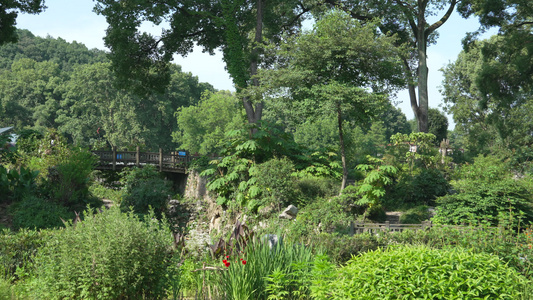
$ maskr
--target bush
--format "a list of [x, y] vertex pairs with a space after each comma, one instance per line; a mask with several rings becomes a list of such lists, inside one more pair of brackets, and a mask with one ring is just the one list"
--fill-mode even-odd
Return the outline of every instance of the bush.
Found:
[[454, 183], [457, 193], [438, 198], [436, 201], [438, 205], [433, 222], [443, 224], [459, 224], [467, 222], [475, 222], [477, 221], [486, 222], [497, 226], [500, 214], [508, 214], [509, 210], [515, 213], [520, 217], [514, 221], [516, 226], [520, 222], [519, 218], [523, 218], [522, 222], [527, 223], [533, 221], [533, 212], [531, 191], [527, 187], [524, 182], [510, 178], [506, 178], [492, 182], [485, 182], [478, 180], [473, 180], [467, 179]]
[[306, 206], [299, 211], [295, 221], [291, 221], [288, 225], [285, 225], [288, 237], [293, 240], [297, 240], [303, 237], [323, 232], [330, 233], [335, 232], [348, 233], [350, 222], [356, 220], [356, 216], [352, 211], [353, 206], [352, 203], [348, 203], [345, 198], [339, 197], [329, 199], [318, 199], [314, 202]]
[[436, 169], [418, 169], [413, 175], [409, 174], [403, 174], [395, 185], [391, 189], [390, 193], [385, 201], [390, 207], [397, 207], [405, 204], [410, 205], [429, 205], [433, 204], [436, 198], [442, 196], [446, 195], [450, 187], [442, 172]]
[[142, 168], [138, 168], [126, 169], [123, 174], [124, 192], [123, 199], [120, 206], [124, 212], [133, 207], [133, 211], [140, 214], [144, 214], [148, 213], [150, 206], [156, 213], [159, 218], [166, 208], [168, 203], [169, 197], [172, 193], [169, 183], [160, 177], [161, 175], [156, 170], [154, 166], [148, 165]]
[[90, 151], [83, 149], [72, 149], [62, 162], [48, 169], [48, 177], [52, 192], [52, 198], [65, 205], [82, 208], [94, 201], [90, 196], [89, 189], [91, 173], [95, 164], [97, 163], [97, 158]]
[[29, 269], [38, 250], [38, 249], [44, 245], [51, 234], [51, 231], [44, 231], [26, 230], [24, 229], [17, 232], [6, 230], [0, 231], [0, 279], [11, 280], [16, 277], [16, 272], [18, 268]]
[[400, 217], [400, 223], [403, 224], [420, 224], [424, 221], [428, 221], [431, 216], [431, 214], [428, 209], [428, 206], [424, 205], [422, 205], [410, 209], [403, 213]]
[[352, 236], [324, 233], [309, 237], [306, 242], [312, 245], [318, 250], [328, 254], [328, 255], [332, 261], [338, 264], [344, 264], [354, 256], [359, 255], [368, 251], [376, 250], [378, 247], [386, 245], [382, 239], [375, 235], [371, 234], [357, 234]]
[[13, 229], [17, 230], [21, 228], [34, 229], [42, 229], [63, 227], [63, 223], [60, 219], [68, 220], [74, 218], [74, 213], [70, 211], [65, 207], [55, 202], [44, 199], [34, 195], [30, 195], [25, 197], [22, 201], [13, 204], [10, 208], [10, 212], [13, 217]]
[[329, 281], [314, 281], [312, 288], [312, 295], [319, 299], [394, 299], [399, 297], [413, 299], [518, 299], [527, 297], [528, 283], [527, 279], [502, 263], [497, 256], [485, 254], [475, 254], [461, 248], [441, 250], [433, 249], [423, 246], [399, 246], [385, 250], [379, 249], [354, 258], [345, 266], [338, 269], [336, 275]]
[[84, 215], [84, 221], [71, 225], [54, 235], [42, 249], [36, 258], [36, 279], [30, 283], [34, 298], [47, 299], [159, 299], [164, 297], [167, 284], [167, 269], [172, 253], [172, 235], [167, 224], [158, 221], [148, 214], [143, 222], [132, 213], [122, 213], [115, 207], [95, 215], [89, 210]]
[[331, 178], [323, 177], [313, 177], [309, 176], [301, 179], [297, 182], [298, 189], [303, 197], [298, 204], [307, 204], [318, 198], [329, 198], [338, 195], [339, 191], [340, 185], [338, 181]]
[[294, 164], [287, 158], [274, 158], [256, 166], [250, 174], [255, 177], [257, 186], [261, 188], [262, 196], [259, 205], [275, 204], [279, 209], [289, 204], [293, 204], [296, 197], [296, 188], [295, 183], [296, 179], [291, 175], [294, 170]]

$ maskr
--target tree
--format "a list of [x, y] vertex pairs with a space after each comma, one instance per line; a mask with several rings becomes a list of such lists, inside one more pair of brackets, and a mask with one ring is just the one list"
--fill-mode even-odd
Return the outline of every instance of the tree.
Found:
[[[376, 19], [382, 20], [379, 26], [381, 32], [387, 34], [396, 34], [399, 38], [397, 45], [407, 45], [410, 50], [409, 54], [401, 56], [405, 70], [411, 106], [418, 123], [418, 131], [423, 132], [428, 132], [428, 111], [429, 107], [428, 86], [427, 47], [436, 40], [436, 30], [448, 20], [455, 8], [458, 0], [438, 0], [434, 1], [424, 0], [410, 1], [398, 0], [385, 1], [381, 0], [359, 1], [325, 0], [325, 3], [339, 7], [346, 11], [355, 19], [366, 22]], [[428, 23], [427, 18], [436, 14], [444, 9], [445, 13], [432, 24]], [[418, 88], [418, 99], [416, 93], [416, 88]]]
[[198, 153], [206, 155], [215, 153], [218, 154], [225, 145], [226, 138], [224, 134], [230, 130], [241, 128], [244, 124], [244, 118], [237, 98], [232, 94], [228, 92], [205, 92], [198, 104], [185, 107], [178, 108], [175, 114], [177, 121], [177, 130], [172, 133], [173, 141], [179, 144], [179, 149], [187, 150], [192, 153]]
[[4, 1], [0, 7], [0, 45], [7, 43], [12, 43], [17, 41], [16, 26], [16, 19], [19, 13], [24, 13], [37, 14], [42, 12], [46, 8], [44, 5], [44, 0], [15, 0], [11, 1]]
[[[157, 87], [161, 88], [168, 80], [167, 62], [171, 60], [174, 53], [185, 55], [190, 52], [195, 44], [203, 47], [204, 51], [211, 53], [218, 48], [222, 49], [224, 62], [238, 92], [250, 85], [257, 85], [258, 81], [253, 78], [262, 62], [266, 63], [262, 58], [259, 45], [266, 41], [278, 41], [282, 32], [295, 30], [299, 27], [300, 17], [308, 10], [298, 1], [275, 0], [271, 1], [259, 0], [248, 0], [232, 1], [228, 0], [208, 1], [185, 0], [172, 2], [147, 0], [133, 1], [98, 0], [94, 11], [105, 16], [109, 25], [104, 43], [111, 49], [110, 57], [113, 63], [113, 69], [121, 81], [133, 86], [141, 91]], [[262, 119], [263, 103], [261, 99], [252, 99], [248, 97], [241, 97], [249, 123], [254, 123]], [[159, 38], [146, 33], [138, 33], [138, 28], [144, 20], [159, 25], [168, 20], [169, 29], [164, 29]]]
[[428, 133], [434, 134], [436, 138], [435, 139], [435, 143], [438, 145], [443, 140], [447, 138], [448, 128], [448, 120], [446, 116], [441, 112], [437, 109], [433, 108], [429, 108], [428, 113], [429, 119], [428, 126], [429, 124]]
[[[521, 76], [513, 63], [502, 61], [509, 53], [494, 56], [492, 52], [487, 55], [485, 49], [498, 49], [506, 37], [494, 36], [488, 40], [480, 41], [470, 45], [468, 51], [462, 51], [455, 62], [450, 64], [443, 69], [444, 78], [443, 85], [443, 93], [447, 111], [453, 114], [457, 131], [465, 137], [466, 148], [474, 154], [513, 149], [523, 152], [533, 143], [533, 126], [529, 113], [533, 107], [533, 99], [529, 87], [525, 84], [511, 83], [514, 75]], [[492, 82], [497, 87], [490, 93], [487, 86], [487, 80]], [[497, 88], [501, 83], [508, 88], [503, 89]], [[525, 60], [523, 64], [529, 64]]]
[[[470, 35], [465, 44], [465, 50], [469, 52], [472, 47], [475, 53], [481, 50], [480, 56], [481, 60], [477, 60], [479, 65], [474, 81], [479, 92], [478, 96], [481, 97], [479, 104], [482, 109], [489, 109], [496, 112], [505, 116], [511, 111], [518, 111], [514, 108], [526, 105], [531, 98], [533, 85], [533, 33], [533, 8], [530, 1], [518, 0], [466, 0], [461, 2], [458, 8], [463, 17], [478, 16], [481, 24], [480, 30]], [[490, 27], [499, 27], [498, 36], [484, 42], [473, 42], [479, 33]], [[519, 123], [518, 127], [525, 127]], [[497, 118], [502, 122], [502, 118]]]
[[343, 179], [340, 190], [345, 188], [348, 174], [345, 151], [343, 122], [347, 116], [361, 124], [367, 124], [371, 118], [377, 115], [387, 99], [383, 91], [390, 87], [401, 84], [401, 64], [397, 59], [396, 49], [393, 45], [394, 38], [376, 35], [376, 25], [370, 24], [365, 26], [339, 11], [333, 11], [316, 23], [313, 30], [294, 37], [287, 37], [287, 42], [283, 43], [277, 53], [280, 57], [274, 70], [265, 70], [260, 73], [261, 89], [250, 92], [258, 94], [262, 93], [286, 103], [286, 107], [302, 117], [336, 118], [339, 141], [339, 149], [343, 167]]
[[0, 118], [0, 126], [14, 126], [17, 131], [26, 127], [34, 127], [42, 129], [50, 127], [56, 127], [55, 119], [59, 104], [62, 94], [61, 89], [64, 79], [57, 64], [49, 61], [39, 62], [26, 58], [15, 61], [11, 66], [10, 70], [0, 71], [0, 100], [1, 105]]

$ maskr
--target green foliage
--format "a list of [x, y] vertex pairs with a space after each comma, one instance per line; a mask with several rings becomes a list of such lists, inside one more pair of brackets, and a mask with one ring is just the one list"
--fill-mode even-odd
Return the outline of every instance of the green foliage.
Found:
[[337, 233], [327, 233], [323, 232], [323, 233], [313, 235], [309, 235], [305, 241], [321, 251], [328, 254], [332, 261], [339, 265], [343, 265], [344, 264], [353, 257], [371, 251], [375, 250], [379, 247], [386, 245], [386, 241], [382, 240], [379, 236], [371, 234], [358, 234], [350, 236]]
[[399, 207], [403, 205], [432, 205], [437, 197], [445, 196], [448, 193], [450, 186], [448, 182], [441, 171], [432, 168], [428, 169], [422, 168], [410, 173], [405, 172], [397, 179], [397, 183], [392, 187], [384, 202], [387, 206], [394, 207]]
[[187, 150], [190, 153], [199, 153], [204, 155], [211, 154], [218, 154], [227, 142], [225, 135], [227, 131], [240, 128], [244, 122], [239, 101], [235, 96], [228, 92], [223, 91], [215, 93], [211, 92], [205, 92], [199, 102], [195, 105], [180, 108], [175, 112], [178, 128], [172, 133], [173, 141], [177, 143], [179, 149]]
[[435, 135], [435, 145], [438, 146], [442, 140], [447, 138], [448, 130], [448, 120], [446, 116], [441, 112], [437, 109], [433, 108], [428, 108], [428, 133]]
[[40, 247], [44, 246], [51, 235], [51, 231], [41, 231], [23, 229], [16, 231], [4, 230], [0, 232], [0, 279], [9, 281], [15, 279], [17, 275], [17, 269], [29, 271], [31, 268], [33, 260]]
[[284, 272], [278, 268], [265, 279], [268, 281], [266, 288], [267, 293], [268, 291], [268, 300], [293, 299], [310, 299], [310, 286], [313, 281], [328, 279], [333, 273], [334, 269], [334, 265], [329, 261], [329, 257], [327, 255], [317, 254], [311, 262], [300, 262], [292, 263], [289, 273]]
[[93, 201], [92, 200], [88, 188], [90, 184], [90, 174], [99, 159], [89, 151], [85, 149], [73, 148], [64, 160], [53, 168], [49, 167], [48, 183], [52, 188], [52, 194], [54, 199], [66, 205], [70, 205], [85, 206]]
[[74, 213], [61, 204], [43, 198], [36, 195], [27, 195], [19, 202], [14, 203], [10, 208], [10, 213], [13, 218], [13, 229], [17, 230], [22, 228], [31, 229], [42, 229], [63, 227], [64, 225], [61, 219], [68, 220], [74, 218]]
[[114, 189], [98, 183], [93, 183], [89, 188], [89, 192], [100, 199], [107, 199], [112, 201], [116, 204], [120, 204], [124, 195], [124, 190], [120, 189]]
[[[221, 267], [228, 269], [221, 276], [221, 284], [228, 299], [267, 299], [267, 277], [275, 272], [285, 274], [295, 272], [298, 265], [304, 266], [313, 260], [311, 249], [304, 246], [287, 243], [280, 241], [276, 245], [271, 247], [266, 239], [264, 240], [256, 240], [248, 245], [244, 250], [244, 254], [237, 254], [224, 258], [229, 264], [227, 268], [222, 262]], [[291, 289], [298, 289], [298, 286], [292, 286]]]
[[[208, 176], [210, 181], [206, 187], [218, 195], [217, 204], [226, 206], [230, 204], [255, 209], [260, 205], [261, 196], [265, 191], [267, 196], [272, 192], [277, 193], [277, 191], [268, 191], [267, 181], [263, 181], [263, 187], [258, 184], [259, 177], [263, 176], [258, 170], [258, 166], [276, 157], [285, 157], [293, 163], [296, 170], [304, 170], [304, 177], [308, 173], [315, 173], [323, 175], [339, 174], [334, 170], [335, 166], [330, 166], [320, 155], [306, 154], [304, 149], [296, 144], [292, 139], [291, 135], [282, 132], [277, 128], [262, 122], [259, 126], [253, 125], [255, 133], [249, 138], [245, 129], [229, 131], [227, 135], [231, 142], [223, 152], [224, 157], [211, 161], [212, 167], [202, 172], [200, 176]], [[289, 165], [286, 165], [283, 177], [287, 175]], [[288, 184], [286, 176], [283, 184]], [[279, 198], [281, 193], [274, 196]], [[289, 191], [285, 186], [284, 191]], [[274, 170], [267, 170], [273, 173]]]
[[368, 164], [361, 164], [357, 166], [357, 169], [366, 173], [364, 179], [357, 189], [357, 195], [362, 197], [355, 199], [355, 204], [359, 206], [367, 206], [371, 211], [375, 205], [376, 206], [380, 204], [386, 193], [385, 187], [393, 183], [393, 177], [399, 170], [394, 166], [385, 164], [384, 160], [368, 156], [367, 157]]
[[252, 170], [251, 175], [257, 178], [256, 181], [257, 187], [262, 190], [260, 199], [258, 205], [262, 205], [275, 204], [280, 209], [282, 207], [292, 203], [296, 200], [296, 178], [292, 176], [294, 169], [294, 164], [286, 157], [284, 158], [274, 158], [261, 164], [259, 164]]
[[287, 236], [292, 240], [298, 240], [307, 236], [322, 232], [330, 233], [337, 232], [348, 233], [349, 229], [349, 225], [351, 221], [355, 221], [356, 216], [353, 210], [353, 202], [348, 198], [340, 196], [327, 199], [317, 199], [313, 202], [300, 209], [295, 221], [292, 221], [288, 224], [282, 226], [287, 228]]
[[344, 267], [339, 268], [335, 276], [329, 281], [316, 281], [311, 288], [313, 295], [320, 299], [380, 299], [393, 298], [399, 295], [408, 296], [412, 298], [434, 298], [449, 299], [453, 298], [470, 299], [484, 298], [497, 299], [518, 299], [527, 295], [528, 281], [511, 268], [503, 264], [497, 256], [485, 254], [477, 254], [461, 249], [437, 250], [422, 246], [399, 246], [385, 250], [379, 249], [354, 258]]
[[36, 264], [35, 278], [29, 282], [33, 298], [60, 299], [70, 298], [99, 299], [135, 299], [139, 298], [160, 299], [164, 298], [167, 284], [167, 269], [172, 253], [172, 236], [167, 223], [157, 221], [151, 213], [142, 221], [132, 213], [121, 213], [118, 208], [112, 208], [96, 215], [89, 211], [84, 214], [84, 221], [69, 226], [53, 235], [51, 239], [41, 250], [35, 260]]
[[3, 196], [0, 200], [5, 201], [10, 200], [20, 200], [26, 195], [30, 194], [36, 190], [36, 179], [38, 175], [39, 171], [32, 171], [23, 167], [20, 167], [20, 171], [16, 169], [12, 169], [8, 171], [4, 166], [0, 165], [0, 191]]
[[160, 217], [162, 213], [166, 208], [170, 195], [172, 195], [171, 188], [169, 182], [161, 178], [161, 174], [156, 170], [154, 166], [147, 165], [142, 168], [133, 167], [133, 168], [124, 170], [122, 181], [124, 185], [124, 190], [123, 199], [120, 206], [123, 211], [128, 211], [131, 207], [135, 213], [146, 214], [152, 208], [156, 214]]
[[317, 199], [328, 199], [338, 194], [339, 185], [337, 181], [331, 178], [323, 177], [319, 177], [309, 176], [299, 179], [297, 182], [297, 189], [300, 194], [299, 200], [297, 204], [298, 207], [302, 207], [312, 202]]
[[479, 156], [472, 165], [464, 165], [458, 172], [458, 178], [451, 183], [456, 192], [439, 198], [435, 201], [439, 204], [434, 221], [444, 224], [458, 224], [475, 221], [481, 221], [496, 225], [501, 214], [507, 214], [511, 211], [518, 218], [514, 220], [516, 226], [520, 219], [524, 222], [533, 221], [533, 206], [532, 202], [530, 178], [514, 179], [509, 171], [508, 166], [496, 158]]
[[315, 119], [322, 118], [335, 118], [338, 137], [339, 155], [342, 159], [343, 175], [341, 189], [345, 189], [348, 173], [343, 123], [346, 118], [356, 124], [368, 125], [371, 119], [377, 117], [382, 110], [387, 99], [384, 91], [403, 84], [401, 66], [397, 56], [398, 51], [394, 46], [395, 38], [385, 35], [376, 35], [377, 28], [375, 23], [364, 24], [353, 19], [345, 11], [333, 10], [320, 17], [312, 31], [302, 33], [293, 37], [287, 37], [281, 46], [272, 46], [279, 50], [275, 53], [279, 58], [276, 68], [259, 72], [261, 87], [250, 89], [252, 93], [264, 95], [281, 104], [275, 105], [286, 110], [294, 123], [302, 122], [307, 118]]
[[428, 210], [428, 206], [424, 205], [420, 205], [410, 209], [402, 213], [400, 217], [400, 223], [403, 224], [420, 224], [424, 221], [428, 221], [431, 216], [430, 212]]
[[[435, 166], [434, 159], [435, 151], [433, 145], [435, 142], [435, 135], [430, 133], [414, 132], [408, 135], [399, 133], [391, 136], [391, 141], [396, 149], [393, 151], [398, 151], [400, 156], [404, 154], [404, 161], [407, 161], [410, 171], [413, 171], [416, 162], [420, 163], [423, 167], [428, 168]], [[416, 151], [410, 151], [410, 147], [416, 147]]]

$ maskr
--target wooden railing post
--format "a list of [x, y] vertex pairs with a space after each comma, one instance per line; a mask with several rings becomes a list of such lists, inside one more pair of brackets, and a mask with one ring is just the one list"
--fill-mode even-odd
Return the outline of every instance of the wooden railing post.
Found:
[[116, 161], [117, 157], [116, 157], [117, 155], [116, 150], [116, 146], [113, 146], [113, 153], [112, 168], [114, 170], [116, 170]]
[[162, 172], [163, 166], [163, 155], [162, 148], [159, 148], [159, 171]]
[[388, 232], [390, 231], [390, 223], [391, 222], [387, 221], [385, 223], [386, 226], [385, 226]]
[[350, 224], [349, 232], [350, 236], [353, 236], [355, 233], [354, 223], [355, 222], [351, 221]]
[[136, 166], [139, 167], [140, 165], [140, 148], [138, 145], [136, 148]]

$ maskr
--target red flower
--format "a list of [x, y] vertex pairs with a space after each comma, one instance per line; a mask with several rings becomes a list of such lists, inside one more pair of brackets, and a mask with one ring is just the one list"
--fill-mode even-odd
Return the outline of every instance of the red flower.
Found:
[[225, 257], [228, 259], [231, 257], [229, 255]]
[[246, 265], [247, 261], [246, 263], [246, 260], [242, 260], [242, 264], [245, 265]]
[[227, 263], [227, 260], [225, 259], [221, 261], [225, 264]]
[[243, 258], [240, 258], [241, 261], [243, 261]]
[[226, 262], [225, 265], [227, 267], [231, 266], [230, 265], [230, 262]]

